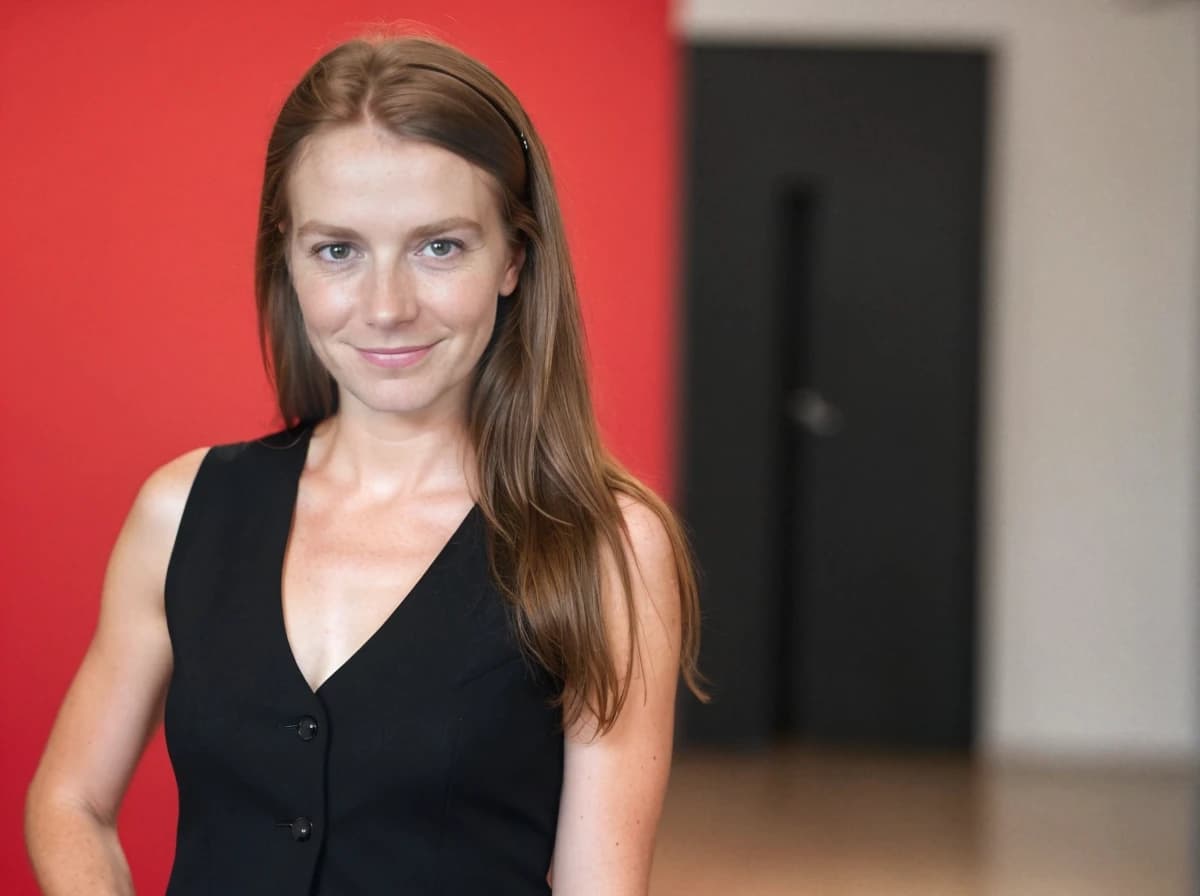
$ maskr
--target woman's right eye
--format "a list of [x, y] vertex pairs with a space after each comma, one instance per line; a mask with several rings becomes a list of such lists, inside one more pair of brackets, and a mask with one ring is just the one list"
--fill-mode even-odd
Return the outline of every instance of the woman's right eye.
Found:
[[340, 262], [348, 260], [352, 254], [352, 249], [349, 244], [341, 243], [333, 243], [318, 246], [313, 250], [313, 254], [326, 261], [333, 262]]

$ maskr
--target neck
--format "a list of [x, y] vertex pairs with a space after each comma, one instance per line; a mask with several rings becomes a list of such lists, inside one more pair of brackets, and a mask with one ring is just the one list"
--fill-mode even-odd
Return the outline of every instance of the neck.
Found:
[[476, 495], [474, 456], [464, 414], [415, 421], [398, 414], [379, 413], [352, 402], [343, 402], [338, 413], [315, 426], [307, 466], [320, 470], [320, 476], [338, 484], [344, 493], [356, 493], [372, 499], [391, 500], [460, 490]]

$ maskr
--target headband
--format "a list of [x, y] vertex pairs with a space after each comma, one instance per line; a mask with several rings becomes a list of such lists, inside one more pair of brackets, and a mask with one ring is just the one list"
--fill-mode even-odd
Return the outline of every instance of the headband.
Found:
[[496, 101], [469, 81], [449, 71], [433, 65], [422, 63], [408, 63], [408, 67], [432, 71], [453, 78], [468, 87], [486, 100], [507, 124], [517, 137], [522, 147], [526, 160], [528, 160], [529, 144], [525, 135], [511, 118]]

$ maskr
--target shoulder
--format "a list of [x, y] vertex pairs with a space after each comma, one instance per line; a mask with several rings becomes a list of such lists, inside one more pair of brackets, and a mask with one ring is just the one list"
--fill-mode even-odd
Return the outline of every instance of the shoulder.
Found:
[[634, 496], [626, 493], [617, 493], [616, 498], [626, 535], [626, 556], [632, 568], [646, 575], [663, 574], [673, 569], [675, 564], [675, 548], [661, 509], [651, 503], [653, 499]]
[[160, 547], [164, 556], [169, 553], [184, 512], [190, 492], [199, 470], [206, 457], [212, 449], [208, 446], [202, 446], [185, 452], [169, 460], [155, 469], [145, 478], [135, 498], [126, 525], [126, 535], [142, 543], [147, 548]]
[[163, 589], [169, 560], [194, 478], [209, 449], [204, 447], [185, 452], [154, 469], [143, 481], [126, 516], [109, 558], [102, 591], [100, 622], [101, 643], [108, 643], [109, 637], [121, 638], [119, 633], [128, 629], [134, 620], [161, 617], [163, 606]]
[[189, 450], [169, 460], [151, 472], [144, 482], [138, 496], [138, 501], [145, 511], [157, 517], [180, 517], [202, 465], [208, 464], [213, 467], [229, 467], [238, 465], [238, 461], [249, 460], [258, 452], [273, 452], [287, 449], [295, 445], [304, 430], [304, 426], [295, 426], [242, 441], [222, 442]]
[[653, 495], [639, 496], [621, 492], [616, 495], [624, 530], [624, 563], [629, 579], [628, 591], [624, 586], [620, 568], [611, 552], [607, 552], [602, 565], [604, 570], [602, 596], [606, 614], [619, 630], [628, 627], [631, 614], [636, 620], [636, 627], [644, 637], [651, 630], [666, 636], [661, 647], [671, 651], [680, 619], [679, 547], [670, 527], [675, 524], [669, 512]]
[[189, 493], [201, 465], [212, 447], [202, 446], [185, 452], [169, 460], [152, 471], [146, 478], [134, 503], [146, 514], [155, 517], [170, 517], [177, 514], [181, 515]]
[[218, 443], [189, 450], [167, 461], [150, 473], [143, 482], [134, 503], [134, 512], [156, 531], [174, 533], [183, 515], [187, 502], [202, 466], [233, 468], [239, 466], [238, 462], [253, 457], [255, 451], [277, 451], [294, 445], [303, 427], [293, 427], [242, 441]]

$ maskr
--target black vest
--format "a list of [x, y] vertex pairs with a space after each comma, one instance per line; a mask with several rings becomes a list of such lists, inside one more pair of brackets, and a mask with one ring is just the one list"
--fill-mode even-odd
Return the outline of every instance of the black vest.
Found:
[[484, 518], [475, 506], [420, 581], [375, 634], [314, 693], [296, 664], [285, 634], [280, 591], [282, 560], [312, 427], [302, 426], [253, 441], [213, 447], [205, 456], [191, 489], [168, 568], [164, 601], [174, 660], [165, 710], [165, 736], [179, 791], [177, 845], [168, 896], [420, 894], [548, 894], [545, 878], [552, 853], [563, 772], [561, 712], [546, 705], [554, 690], [547, 676], [525, 661], [513, 636], [513, 620], [488, 574]]

